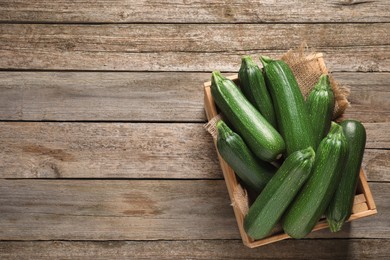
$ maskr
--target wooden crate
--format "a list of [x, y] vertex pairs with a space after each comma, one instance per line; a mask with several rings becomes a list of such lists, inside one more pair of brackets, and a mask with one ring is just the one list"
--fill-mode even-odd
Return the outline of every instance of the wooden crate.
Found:
[[[219, 161], [222, 170], [231, 202], [232, 202], [234, 212], [242, 239], [243, 243], [247, 246], [251, 248], [257, 247], [289, 238], [287, 234], [283, 232], [280, 226], [273, 231], [271, 235], [263, 239], [257, 240], [252, 240], [245, 232], [243, 224], [244, 216], [239, 207], [235, 206], [233, 198], [233, 192], [239, 187], [239, 183], [233, 169], [221, 158], [218, 152]], [[373, 197], [367, 182], [363, 169], [361, 169], [351, 217], [347, 220], [350, 221], [376, 214], [377, 212]], [[208, 121], [209, 121], [214, 117], [218, 115], [217, 109], [210, 91], [211, 82], [204, 82], [204, 100], [205, 110]], [[312, 231], [323, 229], [329, 227], [325, 219], [321, 219]], [[326, 72], [326, 68], [323, 61], [321, 53], [312, 58], [317, 59], [324, 72]], [[238, 85], [238, 75], [233, 75], [228, 77], [228, 78], [232, 80]], [[216, 146], [216, 140], [214, 140], [215, 148]]]

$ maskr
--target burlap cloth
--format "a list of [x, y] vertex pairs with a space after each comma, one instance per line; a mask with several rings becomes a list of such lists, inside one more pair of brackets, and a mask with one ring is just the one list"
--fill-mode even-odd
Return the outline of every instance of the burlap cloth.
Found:
[[303, 44], [299, 49], [290, 50], [286, 53], [282, 55], [281, 59], [287, 63], [291, 69], [297, 81], [303, 95], [306, 98], [323, 73], [327, 73], [329, 76], [331, 86], [334, 93], [335, 101], [335, 106], [333, 114], [333, 119], [340, 117], [349, 105], [347, 98], [350, 94], [350, 90], [348, 86], [339, 84], [333, 77], [322, 62], [316, 57], [322, 56], [323, 55], [314, 52], [310, 52]]

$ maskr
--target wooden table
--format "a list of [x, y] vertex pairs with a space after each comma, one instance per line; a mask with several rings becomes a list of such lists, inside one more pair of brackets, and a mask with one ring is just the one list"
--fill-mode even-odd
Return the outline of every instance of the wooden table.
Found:
[[[390, 251], [390, 166], [390, 2], [386, 0], [373, 1], [256, 1], [249, 3], [242, 1], [135, 1], [20, 1], [0, 1], [0, 259], [42, 259], [71, 258], [116, 259], [125, 258], [178, 259], [246, 259], [250, 258], [339, 259], [389, 259]], [[229, 73], [238, 71], [241, 56], [263, 54], [277, 57], [291, 47], [296, 47], [304, 40], [312, 47], [324, 53], [327, 65], [340, 82], [351, 86], [351, 106], [345, 116], [363, 121], [368, 133], [367, 148], [364, 159], [364, 167], [379, 211], [378, 215], [347, 224], [340, 233], [332, 234], [327, 230], [316, 232], [303, 240], [287, 240], [251, 250], [242, 245], [211, 138], [202, 127], [205, 121], [202, 83], [210, 79], [210, 72], [217, 69]]]

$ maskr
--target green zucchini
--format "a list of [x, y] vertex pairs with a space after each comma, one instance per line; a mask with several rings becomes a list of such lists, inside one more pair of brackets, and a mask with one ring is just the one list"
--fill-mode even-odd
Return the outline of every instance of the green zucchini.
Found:
[[243, 56], [241, 66], [239, 70], [238, 77], [240, 82], [240, 86], [243, 93], [247, 98], [267, 120], [273, 127], [277, 127], [276, 123], [276, 119], [273, 106], [271, 97], [267, 89], [262, 71], [260, 69], [256, 63], [248, 56]]
[[217, 130], [217, 145], [218, 151], [221, 156], [229, 165], [243, 182], [254, 191], [259, 192], [264, 188], [266, 184], [276, 172], [276, 168], [271, 164], [258, 160], [253, 153], [252, 153], [239, 135], [235, 133], [221, 120], [217, 122], [216, 126]]
[[245, 97], [236, 85], [230, 80], [222, 76], [220, 72], [214, 71], [212, 75], [211, 93], [215, 102], [224, 115], [233, 126], [256, 156], [265, 161], [273, 161], [285, 150], [285, 144], [283, 139], [280, 135]]
[[328, 223], [332, 232], [336, 232], [340, 230], [344, 222], [348, 220], [351, 214], [355, 194], [360, 171], [366, 140], [366, 132], [364, 127], [360, 122], [352, 120], [346, 120], [341, 123], [341, 125], [348, 144], [349, 154], [345, 164], [346, 164], [344, 172], [342, 174], [341, 180], [329, 206], [326, 213]]
[[273, 60], [262, 55], [261, 59], [264, 68], [266, 80], [268, 84], [268, 88], [272, 98], [278, 125], [278, 129], [284, 139], [288, 156], [295, 151], [310, 147], [315, 147], [315, 143], [312, 128], [309, 120], [307, 108], [305, 104], [304, 99], [296, 80], [291, 70], [287, 64], [280, 60]]
[[328, 75], [322, 74], [318, 82], [310, 93], [306, 101], [307, 106], [315, 140], [315, 150], [323, 138], [325, 137], [329, 130], [331, 123], [335, 101], [333, 92], [331, 88]]
[[311, 175], [294, 201], [284, 217], [283, 224], [284, 231], [293, 238], [303, 238], [310, 232], [319, 220], [321, 216], [325, 211], [331, 200], [339, 182], [348, 154], [348, 148], [346, 139], [343, 133], [342, 127], [336, 123], [332, 123], [330, 132], [321, 142], [316, 153], [316, 158]]
[[309, 148], [292, 153], [284, 162], [273, 177], [268, 183], [252, 205], [244, 220], [244, 226], [245, 230], [250, 237], [254, 239], [261, 239], [268, 235], [279, 220], [295, 196], [310, 174], [315, 157], [315, 152], [310, 146]]

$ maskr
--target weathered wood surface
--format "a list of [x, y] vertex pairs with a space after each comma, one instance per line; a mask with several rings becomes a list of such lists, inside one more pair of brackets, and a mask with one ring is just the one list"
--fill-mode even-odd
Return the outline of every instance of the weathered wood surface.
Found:
[[135, 124], [111, 123], [101, 124], [85, 123], [0, 123], [0, 135], [3, 139], [0, 143], [0, 176], [4, 178], [47, 178], [166, 178], [221, 178], [221, 173], [210, 135], [202, 128], [202, 124], [182, 124], [158, 123], [154, 124], [144, 123]]
[[[368, 1], [353, 0], [315, 1], [213, 1], [117, 1], [9, 0], [0, 3], [0, 120], [61, 121], [66, 122], [0, 122], [0, 259], [7, 259], [219, 259], [388, 259], [390, 253], [389, 198], [389, 180], [390, 145], [389, 140], [390, 2], [386, 0]], [[251, 250], [244, 247], [241, 242], [211, 138], [201, 127], [204, 120], [202, 83], [209, 79], [211, 70], [237, 72], [242, 54], [276, 56], [306, 40], [309, 46], [324, 53], [327, 66], [341, 82], [352, 86], [351, 106], [345, 116], [363, 121], [368, 130], [368, 141], [363, 163], [379, 211], [378, 215], [347, 224], [341, 233], [333, 234], [326, 230], [313, 233], [308, 239], [283, 241]], [[132, 180], [114, 180], [110, 178], [126, 178]], [[74, 121], [97, 121], [92, 123]]]
[[[209, 179], [222, 178], [221, 172], [211, 137], [203, 128], [202, 124], [164, 123], [57, 123], [31, 122], [1, 122], [0, 127], [0, 177], [5, 178], [156, 178]], [[390, 174], [388, 166], [390, 159], [390, 150], [367, 149], [364, 161], [366, 172], [370, 181], [388, 181]], [[367, 130], [367, 148], [390, 148], [389, 123], [365, 123]]]
[[[30, 49], [32, 50], [17, 49], [19, 50], [0, 50], [0, 55], [4, 58], [0, 60], [0, 69], [15, 70], [67, 70], [108, 71], [186, 71], [194, 72], [197, 71], [205, 71], [209, 72], [217, 69], [224, 71], [236, 72], [239, 68], [240, 64], [240, 60], [243, 55], [250, 55], [257, 57], [264, 55], [277, 58], [286, 52], [286, 50], [242, 51], [232, 52], [201, 53], [193, 52], [145, 52], [139, 53], [119, 52], [121, 53], [103, 51], [99, 52], [89, 51], [70, 52], [38, 50]], [[333, 71], [383, 72], [390, 72], [390, 46], [372, 47], [321, 48], [320, 51], [325, 54], [327, 67]]]
[[[0, 180], [0, 211], [3, 215], [0, 219], [0, 235], [2, 240], [151, 240], [236, 239], [240, 237], [223, 180], [84, 180]], [[388, 219], [389, 212], [390, 184], [386, 183], [370, 183], [375, 199], [379, 213], [375, 216], [354, 221], [346, 225], [342, 231], [334, 234], [328, 230], [324, 230], [312, 233], [308, 238], [390, 238], [390, 227]]]
[[389, 139], [390, 133], [390, 129], [387, 128], [389, 124], [387, 123], [363, 123], [367, 131], [367, 135], [366, 148], [372, 148], [389, 149], [390, 145], [390, 141]]
[[11, 0], [0, 2], [0, 13], [1, 21], [12, 22], [96, 23], [136, 23], [140, 22], [153, 23], [251, 23], [267, 22], [271, 23], [340, 22], [389, 22], [390, 4], [385, 0], [373, 1], [349, 0], [323, 1], [319, 0], [311, 1], [307, 0], [279, 1], [223, 1], [219, 0], [207, 1], [179, 1], [175, 0], [165, 1], [133, 1], [129, 0], [123, 1], [110, 1], [106, 0], [92, 1], [68, 1], [60, 0], [48, 1], [40, 0], [30, 1]]
[[193, 24], [157, 24], [107, 25], [63, 25], [41, 24], [0, 24], [0, 68], [7, 69], [70, 70], [122, 70], [143, 71], [147, 70], [184, 71], [237, 70], [241, 55], [248, 54], [278, 56], [293, 46], [297, 46], [306, 40], [308, 45], [318, 49], [328, 55], [327, 61], [330, 69], [337, 71], [390, 71], [389, 63], [390, 23], [358, 24], [343, 24], [240, 24], [236, 25], [224, 24], [213, 25]]
[[203, 102], [203, 90], [202, 83], [210, 78], [210, 73], [156, 73], [78, 72], [0, 72], [0, 119], [7, 120], [59, 120], [126, 121], [194, 121], [201, 122], [205, 121]]
[[309, 46], [318, 48], [323, 47], [377, 46], [390, 44], [390, 23], [360, 24], [343, 24], [240, 24], [236, 25], [224, 24], [213, 25], [195, 24], [142, 24], [120, 25], [77, 25], [37, 24], [4, 24], [0, 25], [2, 49], [44, 49], [48, 51], [90, 51], [97, 52], [102, 51], [115, 52], [217, 52], [263, 50], [285, 50], [300, 44], [302, 40], [306, 39]]
[[386, 122], [390, 121], [390, 73], [334, 73], [334, 76], [339, 82], [350, 86], [351, 93], [348, 98], [352, 106], [346, 110], [344, 117], [356, 119], [365, 122]]
[[134, 241], [105, 241], [85, 242], [81, 241], [75, 242], [64, 241], [24, 242], [20, 241], [16, 242], [0, 242], [0, 258], [5, 260], [12, 259], [40, 259], [44, 260], [61, 259], [121, 259], [125, 258], [138, 259], [217, 259], [223, 260], [228, 259], [316, 259], [388, 259], [388, 249], [390, 246], [390, 240], [386, 239], [344, 239], [330, 240], [326, 239], [310, 240], [307, 239], [303, 240], [287, 240], [253, 249], [249, 249], [243, 246], [241, 240], [198, 240], [176, 241], [150, 241], [146, 242]]
[[388, 149], [381, 150], [371, 149], [366, 149], [364, 153], [363, 162], [363, 168], [367, 176], [369, 181], [379, 181], [390, 182], [390, 150]]
[[[0, 120], [30, 120], [81, 121], [85, 120], [100, 121], [166, 121], [205, 122], [202, 83], [209, 80], [210, 73], [154, 72], [125, 72], [119, 73], [113, 72], [0, 72]], [[352, 105], [345, 114], [345, 118], [352, 118], [366, 122], [390, 122], [390, 73], [374, 73], [338, 72], [333, 75], [341, 83], [351, 86], [351, 94], [349, 98]]]

